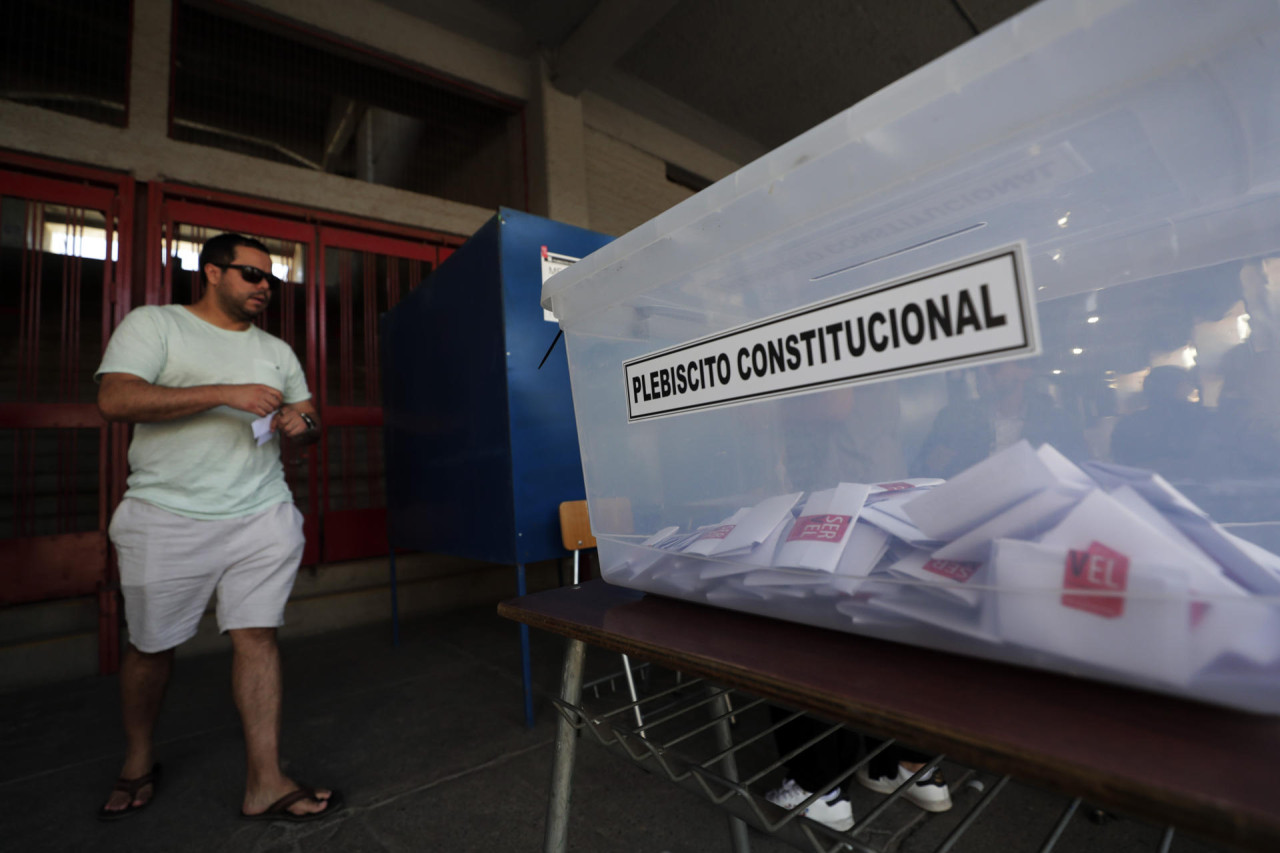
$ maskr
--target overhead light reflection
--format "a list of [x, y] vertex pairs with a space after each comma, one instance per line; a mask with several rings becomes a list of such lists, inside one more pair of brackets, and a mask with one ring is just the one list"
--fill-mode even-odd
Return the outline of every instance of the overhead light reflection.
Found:
[[1095, 315], [1087, 318], [1087, 323], [1092, 324], [1096, 324], [1100, 318]]
[[1077, 347], [1072, 348], [1072, 355], [1079, 355], [1084, 352], [1083, 348]]

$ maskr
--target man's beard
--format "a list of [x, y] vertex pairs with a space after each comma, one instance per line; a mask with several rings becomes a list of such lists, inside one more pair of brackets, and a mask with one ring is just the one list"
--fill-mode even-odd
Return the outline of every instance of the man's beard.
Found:
[[240, 301], [236, 301], [224, 293], [220, 294], [224, 309], [229, 315], [242, 322], [251, 322], [266, 310], [270, 300], [269, 293], [262, 295], [260, 304], [256, 301], [257, 295], [252, 295]]

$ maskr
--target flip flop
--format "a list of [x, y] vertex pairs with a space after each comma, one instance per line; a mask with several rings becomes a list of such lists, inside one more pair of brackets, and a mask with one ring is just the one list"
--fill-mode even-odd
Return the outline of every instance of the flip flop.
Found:
[[[108, 810], [105, 805], [99, 809], [97, 816], [99, 820], [106, 821], [119, 820], [130, 816], [147, 807], [155, 798], [162, 769], [160, 763], [155, 763], [149, 774], [133, 779], [118, 778], [113, 787], [112, 792], [123, 792], [129, 794], [130, 802], [125, 808], [117, 810]], [[145, 802], [140, 805], [134, 805], [133, 801], [139, 790], [149, 784], [153, 786], [152, 796]]]
[[[262, 813], [250, 815], [241, 811], [240, 816], [242, 820], [269, 821], [307, 822], [321, 820], [338, 811], [343, 807], [344, 801], [340, 791], [333, 790], [326, 801], [318, 798], [314, 789], [303, 785], [300, 788], [282, 797], [273, 803]], [[329, 803], [326, 808], [317, 812], [298, 814], [289, 811], [289, 807], [304, 799]]]

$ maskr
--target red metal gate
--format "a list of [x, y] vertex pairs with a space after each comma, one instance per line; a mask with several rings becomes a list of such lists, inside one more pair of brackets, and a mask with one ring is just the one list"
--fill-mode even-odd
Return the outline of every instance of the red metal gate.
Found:
[[114, 672], [118, 658], [117, 610], [106, 530], [110, 511], [119, 497], [126, 436], [124, 427], [109, 427], [99, 416], [92, 376], [111, 330], [128, 309], [129, 256], [134, 185], [131, 178], [4, 153], [0, 159], [0, 606], [96, 594], [99, 600], [99, 661], [101, 672]]

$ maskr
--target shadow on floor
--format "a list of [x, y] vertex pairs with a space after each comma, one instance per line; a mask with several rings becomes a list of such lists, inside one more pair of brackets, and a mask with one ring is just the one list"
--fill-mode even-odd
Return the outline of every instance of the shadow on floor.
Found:
[[[531, 731], [522, 722], [518, 627], [485, 608], [405, 622], [400, 648], [391, 647], [389, 625], [377, 625], [282, 642], [285, 679], [283, 756], [290, 774], [311, 784], [342, 788], [349, 804], [341, 814], [314, 824], [249, 823], [237, 819], [244, 768], [239, 722], [229, 694], [230, 651], [178, 661], [157, 732], [157, 757], [166, 773], [153, 805], [129, 819], [104, 825], [94, 817], [119, 769], [122, 754], [116, 680], [106, 676], [0, 694], [0, 846], [12, 851], [192, 851], [343, 851], [540, 851], [542, 847], [556, 714], [547, 698], [557, 692], [564, 640], [536, 630], [532, 634], [537, 723]], [[586, 853], [698, 853], [731, 850], [725, 815], [703, 800], [620, 760], [584, 737], [578, 748], [570, 823], [569, 849]], [[1024, 788], [956, 850], [1035, 849], [1062, 810], [1062, 799]], [[920, 818], [910, 806], [894, 804], [902, 812], [866, 841], [887, 850], [933, 849], [945, 824]], [[1058, 848], [1097, 850], [1157, 849], [1148, 840], [1155, 828], [1119, 821], [1119, 828], [1077, 826], [1075, 843]], [[589, 649], [587, 678], [617, 669], [618, 656]], [[763, 853], [791, 849], [753, 832], [751, 849]]]

